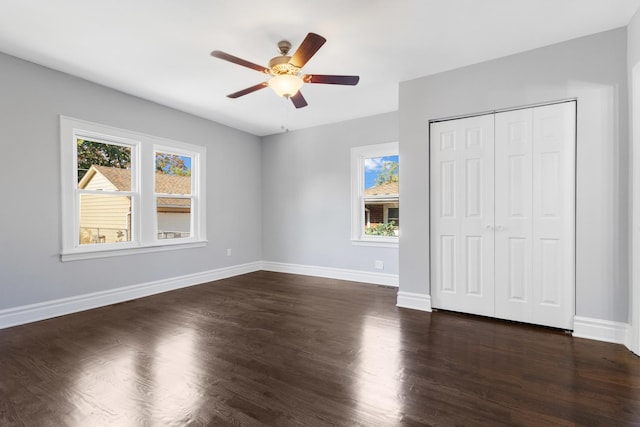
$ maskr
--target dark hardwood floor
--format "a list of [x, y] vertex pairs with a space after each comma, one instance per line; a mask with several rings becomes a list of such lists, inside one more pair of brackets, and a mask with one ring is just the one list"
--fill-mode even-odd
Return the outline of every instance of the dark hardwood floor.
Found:
[[0, 425], [53, 426], [170, 426], [195, 425], [342, 426], [447, 425], [478, 426], [525, 425], [537, 426], [572, 425], [601, 426], [640, 425], [640, 360], [622, 346], [574, 338], [559, 331], [444, 312], [428, 313], [396, 308], [396, 289], [334, 280], [265, 272], [255, 273], [36, 323], [0, 330]]

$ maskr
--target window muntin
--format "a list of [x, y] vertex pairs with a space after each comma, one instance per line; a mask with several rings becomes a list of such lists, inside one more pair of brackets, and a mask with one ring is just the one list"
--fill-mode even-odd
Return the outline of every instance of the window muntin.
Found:
[[394, 142], [360, 147], [355, 147], [351, 149], [352, 169], [352, 242], [356, 243], [389, 244], [393, 246], [397, 245], [399, 230], [399, 165], [398, 144]]
[[[61, 116], [62, 216], [62, 261], [146, 252], [184, 247], [203, 246], [206, 241], [204, 168], [205, 148]], [[156, 183], [156, 173], [182, 179], [180, 186], [167, 187]], [[181, 215], [182, 221], [174, 220]]]

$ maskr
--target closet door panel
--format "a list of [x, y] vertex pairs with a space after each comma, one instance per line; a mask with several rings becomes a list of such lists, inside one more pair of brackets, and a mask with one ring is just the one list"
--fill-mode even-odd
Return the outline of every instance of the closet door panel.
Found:
[[433, 140], [431, 149], [433, 160], [431, 171], [431, 181], [437, 186], [431, 189], [431, 204], [432, 208], [431, 223], [436, 231], [432, 235], [431, 252], [436, 255], [431, 264], [433, 278], [432, 281], [443, 294], [454, 294], [458, 292], [458, 281], [460, 264], [458, 259], [459, 233], [460, 198], [458, 185], [460, 164], [458, 151], [460, 143], [459, 136], [453, 129], [443, 129]]
[[533, 187], [532, 174], [533, 152], [532, 129], [533, 113], [530, 108], [495, 114], [495, 264], [495, 289], [496, 317], [525, 322], [531, 322], [533, 318], [533, 291], [532, 256], [533, 244], [532, 221], [532, 197]]
[[494, 309], [493, 260], [494, 256], [493, 235], [493, 115], [483, 116], [435, 123], [431, 124], [430, 141], [431, 170], [430, 174], [431, 232], [431, 283], [432, 303], [433, 307], [484, 315], [493, 315]]
[[534, 224], [533, 269], [534, 301], [533, 322], [537, 324], [573, 329], [573, 321], [575, 301], [575, 130], [575, 101], [533, 108], [533, 131], [534, 151], [533, 155], [534, 207], [533, 214]]

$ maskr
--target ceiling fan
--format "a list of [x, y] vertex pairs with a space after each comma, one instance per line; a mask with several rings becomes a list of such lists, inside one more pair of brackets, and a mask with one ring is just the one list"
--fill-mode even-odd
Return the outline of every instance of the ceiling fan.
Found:
[[314, 33], [309, 33], [292, 56], [287, 56], [292, 46], [290, 42], [284, 40], [277, 43], [281, 55], [270, 59], [268, 68], [242, 59], [221, 51], [215, 50], [211, 52], [211, 56], [224, 60], [258, 71], [271, 76], [267, 81], [227, 95], [230, 98], [237, 98], [269, 86], [279, 95], [290, 99], [296, 108], [301, 108], [308, 105], [300, 90], [304, 83], [334, 84], [341, 85], [357, 85], [360, 76], [307, 74], [301, 74], [300, 71], [309, 60], [322, 46], [327, 40], [323, 37]]

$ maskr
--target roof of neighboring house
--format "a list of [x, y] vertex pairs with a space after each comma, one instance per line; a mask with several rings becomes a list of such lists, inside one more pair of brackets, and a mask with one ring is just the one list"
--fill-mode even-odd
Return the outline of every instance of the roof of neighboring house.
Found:
[[[85, 175], [78, 184], [79, 188], [85, 188], [97, 173], [101, 174], [110, 182], [115, 186], [117, 191], [130, 191], [131, 185], [131, 171], [127, 169], [104, 166], [92, 165]], [[155, 180], [155, 190], [158, 193], [175, 194], [191, 194], [191, 177], [166, 174], [157, 172]], [[158, 206], [165, 207], [177, 207], [184, 208], [190, 206], [190, 199], [166, 198], [158, 198]]]
[[191, 194], [191, 176], [179, 176], [156, 172], [156, 186], [155, 190], [157, 193], [180, 194]]
[[[131, 177], [131, 173], [129, 169], [93, 165], [92, 167], [100, 173], [106, 178], [115, 186], [118, 191], [130, 191]], [[90, 176], [91, 169], [85, 174]], [[88, 179], [87, 184], [93, 176], [92, 174]]]
[[365, 196], [371, 196], [392, 195], [399, 195], [399, 181], [390, 181], [383, 184], [368, 188], [364, 191]]

